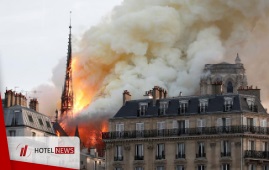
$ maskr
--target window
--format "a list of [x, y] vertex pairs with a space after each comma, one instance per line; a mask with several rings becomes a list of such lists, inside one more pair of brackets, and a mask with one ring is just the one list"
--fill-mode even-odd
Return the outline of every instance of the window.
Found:
[[198, 145], [198, 151], [196, 155], [196, 158], [206, 157], [205, 148], [205, 143], [203, 142], [199, 142], [197, 143]]
[[138, 116], [142, 116], [145, 115], [148, 107], [148, 103], [140, 103], [139, 106], [139, 111]]
[[51, 126], [49, 122], [50, 121], [46, 121], [46, 124], [48, 128], [51, 128]]
[[136, 144], [135, 147], [135, 160], [143, 160], [144, 159], [143, 154], [143, 145], [141, 144]]
[[231, 111], [233, 106], [233, 98], [231, 97], [224, 97], [224, 111], [227, 112]]
[[176, 168], [176, 170], [184, 170], [184, 166], [182, 165], [177, 165]]
[[222, 163], [222, 167], [221, 170], [230, 170], [230, 164], [228, 164], [224, 163], [223, 165]]
[[257, 112], [258, 110], [257, 106], [255, 104], [255, 98], [253, 97], [247, 97], [246, 99], [249, 109], [254, 112]]
[[249, 164], [248, 170], [256, 170], [256, 165], [252, 164]]
[[32, 117], [33, 116], [29, 115], [28, 116], [29, 121], [33, 123], [34, 122]]
[[166, 145], [162, 144], [157, 144], [156, 157], [156, 159], [165, 159], [165, 150], [164, 146]]
[[197, 119], [197, 124], [198, 132], [203, 133], [204, 130], [206, 125], [206, 119]]
[[12, 119], [11, 126], [14, 126], [18, 124], [17, 114], [15, 113], [13, 118]]
[[262, 142], [262, 151], [268, 152], [268, 142]]
[[233, 85], [231, 81], [230, 80], [227, 84], [227, 93], [233, 93]]
[[208, 99], [199, 99], [199, 107], [198, 112], [201, 113], [206, 113], [207, 112], [208, 104]]
[[166, 113], [167, 108], [168, 110], [168, 102], [167, 101], [165, 102], [160, 102], [159, 115], [165, 115]]
[[124, 131], [124, 124], [122, 123], [117, 123], [116, 126], [116, 136], [119, 137], [123, 137]]
[[269, 165], [264, 165], [263, 168], [263, 170], [269, 170]]
[[261, 119], [260, 122], [261, 131], [264, 133], [268, 132], [267, 131], [267, 119]]
[[32, 132], [32, 136], [35, 137], [36, 135], [36, 133], [34, 132]]
[[177, 153], [176, 157], [177, 159], [180, 158], [185, 158], [185, 143], [178, 143], [177, 146], [177, 150], [176, 155]]
[[42, 119], [38, 119], [40, 125], [43, 126], [43, 122]]
[[135, 170], [143, 170], [143, 168], [141, 167], [135, 167]]
[[16, 130], [9, 130], [9, 136], [16, 136]]
[[116, 167], [115, 170], [124, 170], [120, 167]]
[[218, 132], [229, 132], [231, 128], [231, 118], [218, 118], [217, 121], [217, 126]]
[[136, 137], [143, 137], [144, 135], [144, 123], [136, 123]]
[[164, 166], [158, 166], [157, 165], [156, 170], [164, 170]]
[[179, 101], [179, 107], [178, 114], [185, 114], [187, 112], [188, 108], [188, 101], [186, 100], [182, 100], [184, 101]]
[[231, 156], [231, 145], [230, 141], [226, 140], [222, 140], [224, 141], [221, 141], [221, 157], [224, 157]]
[[165, 123], [164, 121], [160, 122], [157, 122], [157, 132], [159, 136], [163, 136], [164, 135]]
[[248, 149], [251, 150], [255, 150], [255, 141], [253, 140], [249, 140], [248, 145]]
[[197, 165], [197, 170], [205, 170], [205, 165]]
[[117, 145], [115, 149], [115, 154], [114, 161], [123, 161], [123, 157], [122, 150], [123, 152], [122, 147], [121, 145]]

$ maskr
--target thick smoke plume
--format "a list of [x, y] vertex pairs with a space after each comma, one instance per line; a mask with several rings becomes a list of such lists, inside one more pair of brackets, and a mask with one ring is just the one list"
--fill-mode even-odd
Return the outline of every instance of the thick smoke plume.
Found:
[[269, 1], [261, 0], [254, 1], [236, 0], [207, 0], [203, 1], [195, 0], [190, 1], [182, 0], [125, 0], [121, 5], [116, 7], [99, 25], [93, 27], [84, 34], [80, 42], [78, 51], [75, 57], [73, 82], [76, 96], [76, 108], [80, 109], [86, 106], [84, 113], [115, 113], [122, 103], [122, 92], [126, 89], [132, 93], [132, 99], [141, 98], [144, 92], [156, 85], [166, 88], [170, 96], [177, 96], [181, 90], [184, 95], [195, 94], [199, 92], [199, 82], [202, 69], [206, 63], [215, 63], [226, 61], [233, 63], [238, 52], [247, 70], [249, 84], [258, 85], [262, 90], [262, 101], [267, 102], [269, 91], [265, 88], [269, 86], [268, 76], [266, 70], [268, 64], [267, 60], [269, 36]]

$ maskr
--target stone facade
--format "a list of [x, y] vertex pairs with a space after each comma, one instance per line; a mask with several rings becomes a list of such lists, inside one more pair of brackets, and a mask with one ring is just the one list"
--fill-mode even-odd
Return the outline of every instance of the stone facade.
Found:
[[201, 95], [210, 94], [215, 94], [215, 86], [219, 84], [220, 84], [221, 92], [224, 93], [236, 93], [238, 88], [247, 87], [248, 83], [247, 82], [247, 78], [245, 74], [245, 70], [244, 66], [240, 61], [239, 57], [238, 55], [235, 61], [235, 64], [232, 64], [224, 62], [217, 64], [206, 64], [201, 77], [200, 85], [200, 89]]
[[[158, 91], [163, 91], [163, 89], [156, 86], [146, 94], [151, 97], [149, 99], [133, 100], [129, 99], [123, 101], [124, 105], [122, 107], [109, 122], [109, 132], [103, 132], [103, 139], [106, 144], [106, 169], [111, 170], [218, 170], [265, 170], [269, 169], [269, 131], [268, 124], [269, 116], [261, 103], [258, 95], [252, 95], [248, 92], [244, 92], [243, 86], [247, 85], [245, 71], [240, 61], [239, 57], [237, 57], [236, 64], [232, 65], [234, 69], [220, 69], [215, 72], [211, 69], [211, 75], [206, 78], [208, 82], [207, 84], [201, 84], [201, 89], [205, 89], [200, 96], [182, 96], [167, 98], [164, 94], [163, 97], [149, 94], [155, 94], [154, 90]], [[222, 89], [217, 93], [211, 94], [210, 89], [216, 75], [221, 76], [221, 81], [217, 80], [221, 86], [225, 88], [226, 81], [231, 81], [234, 89], [241, 87], [242, 93], [237, 94], [237, 90], [230, 93]], [[217, 64], [218, 66], [210, 65], [211, 68], [223, 68], [223, 64]], [[210, 67], [207, 64], [205, 70]]]

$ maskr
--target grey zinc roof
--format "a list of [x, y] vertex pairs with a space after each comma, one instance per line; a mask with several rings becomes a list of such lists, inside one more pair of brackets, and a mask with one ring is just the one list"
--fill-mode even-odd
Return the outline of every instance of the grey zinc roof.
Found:
[[[15, 106], [4, 108], [4, 114], [5, 126], [7, 127], [14, 126], [12, 127], [20, 126], [24, 126], [29, 127], [42, 131], [52, 134], [54, 134], [54, 131], [53, 126], [48, 116], [42, 114], [37, 112], [36, 111], [22, 106], [16, 105]], [[32, 120], [31, 122], [30, 118], [28, 117], [32, 117]], [[47, 125], [48, 123], [49, 125], [49, 126]]]
[[248, 97], [254, 97], [255, 99], [255, 105], [257, 105], [259, 114], [260, 113], [266, 113], [266, 111], [262, 105], [259, 99], [254, 96], [245, 95], [239, 94], [226, 94], [222, 95], [216, 95], [194, 96], [185, 96], [156, 100], [156, 104], [157, 105], [153, 106], [153, 99], [147, 99], [135, 100], [127, 101], [119, 110], [115, 115], [114, 118], [126, 118], [137, 117], [140, 102], [141, 103], [148, 103], [148, 107], [146, 113], [143, 117], [153, 117], [158, 116], [158, 110], [160, 107], [160, 102], [163, 101], [168, 101], [168, 108], [166, 111], [165, 115], [168, 116], [178, 115], [179, 103], [180, 101], [187, 100], [188, 102], [188, 108], [186, 112], [186, 114], [198, 114], [199, 99], [208, 99], [208, 108], [206, 113], [219, 113], [224, 112], [224, 97], [232, 97], [233, 99], [233, 104], [231, 112], [251, 112], [251, 111], [248, 106], [246, 99]]

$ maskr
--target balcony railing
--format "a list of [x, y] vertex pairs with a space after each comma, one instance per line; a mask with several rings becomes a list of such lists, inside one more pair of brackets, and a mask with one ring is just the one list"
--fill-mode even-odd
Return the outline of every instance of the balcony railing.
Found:
[[141, 156], [137, 155], [133, 158], [136, 160], [144, 160], [144, 156]]
[[185, 158], [185, 154], [176, 154], [176, 159], [180, 159]]
[[262, 159], [269, 159], [269, 151], [263, 151], [249, 150], [245, 150], [245, 158], [249, 158]]
[[135, 138], [139, 138], [144, 137], [142, 138], [161, 137], [168, 137], [183, 136], [190, 135], [188, 136], [203, 135], [226, 134], [243, 133], [249, 133], [265, 135], [269, 135], [269, 128], [265, 127], [253, 126], [240, 125], [238, 126], [222, 126], [216, 127], [218, 126], [210, 127], [186, 128], [174, 129], [168, 129], [156, 130], [158, 129], [150, 130], [130, 131], [114, 132], [116, 131], [110, 132], [103, 132], [102, 134], [102, 138], [105, 139], [117, 139], [119, 138], [124, 139]]
[[165, 155], [156, 155], [156, 160], [158, 160], [165, 159]]
[[115, 156], [114, 159], [114, 161], [123, 161], [123, 156]]
[[196, 156], [196, 158], [205, 158], [206, 157], [206, 153], [197, 153]]
[[221, 157], [230, 157], [231, 156], [231, 152], [221, 152]]

